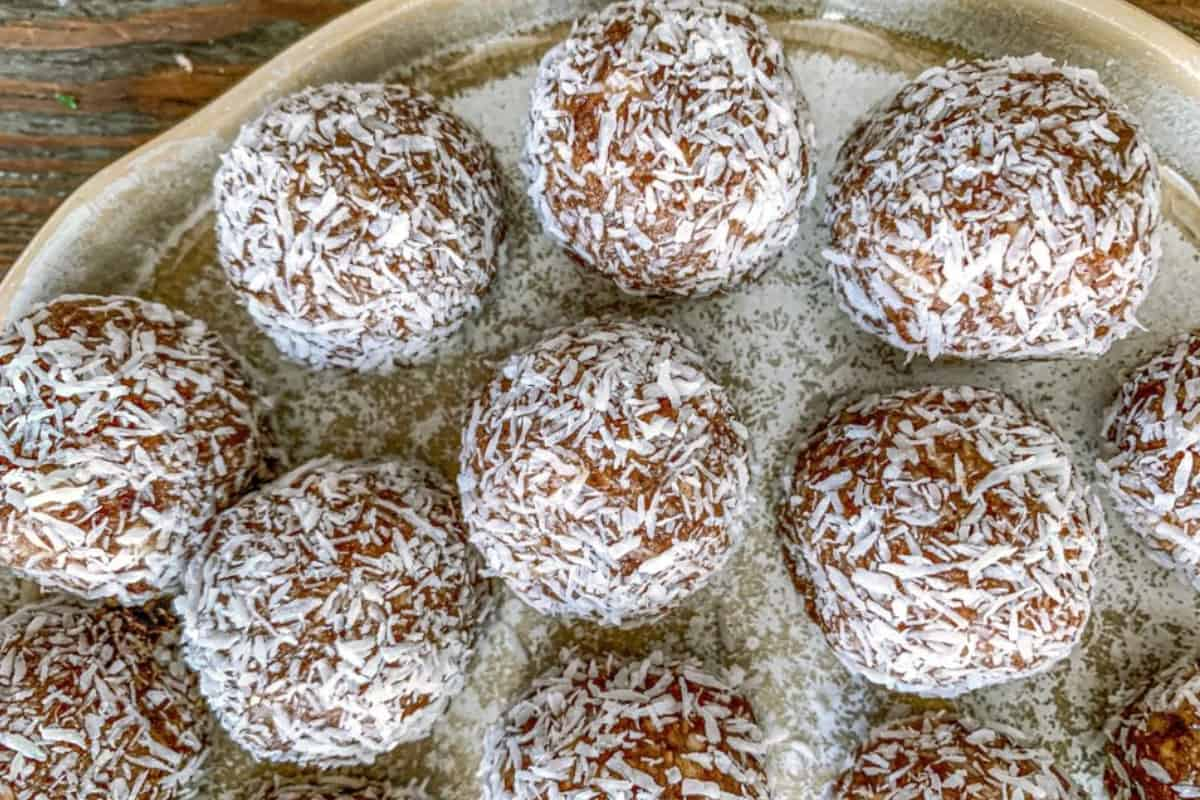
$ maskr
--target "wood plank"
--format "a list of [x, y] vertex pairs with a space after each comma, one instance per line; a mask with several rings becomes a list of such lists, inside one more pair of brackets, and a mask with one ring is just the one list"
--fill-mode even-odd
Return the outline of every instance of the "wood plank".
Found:
[[51, 196], [38, 196], [0, 196], [0, 211], [10, 211], [20, 213], [38, 214], [49, 215], [61, 202], [62, 198]]
[[1200, 3], [1195, 0], [1130, 0], [1133, 4], [1173, 25], [1183, 24], [1200, 28]]
[[0, 275], [57, 205], [91, 174], [212, 100], [273, 55], [327, 20], [359, 4], [362, 0], [24, 0], [0, 4]]
[[98, 81], [84, 84], [71, 82], [8, 80], [0, 77], [0, 111], [15, 111], [63, 113], [65, 104], [75, 105], [74, 110], [87, 113], [100, 112], [132, 111], [165, 121], [174, 121], [187, 116], [227, 89], [258, 66], [257, 62], [241, 64], [190, 64], [186, 68], [178, 65], [158, 68], [147, 74]]
[[56, 135], [33, 135], [17, 133], [13, 134], [0, 131], [0, 148], [24, 148], [39, 149], [43, 147], [50, 149], [79, 147], [84, 148], [119, 148], [127, 150], [141, 145], [153, 138], [155, 133], [80, 135], [70, 134]]
[[7, 172], [74, 174], [91, 175], [107, 165], [108, 161], [104, 160], [96, 160], [61, 158], [38, 158], [8, 159], [0, 156], [0, 174]]
[[1150, 14], [1156, 16], [1194, 38], [1200, 39], [1200, 0], [1128, 0]]
[[148, 11], [121, 18], [68, 18], [10, 22], [0, 26], [0, 49], [38, 51], [94, 48], [152, 42], [200, 42], [232, 36], [278, 20], [290, 20], [308, 26], [317, 25], [351, 8], [355, 4], [346, 0], [239, 0], [235, 2]]

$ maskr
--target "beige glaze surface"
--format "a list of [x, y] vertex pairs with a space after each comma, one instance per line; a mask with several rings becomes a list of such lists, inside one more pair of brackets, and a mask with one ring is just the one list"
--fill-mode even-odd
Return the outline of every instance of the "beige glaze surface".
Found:
[[[286, 454], [294, 463], [326, 452], [347, 457], [389, 454], [423, 457], [450, 476], [456, 468], [458, 424], [465, 401], [497, 358], [549, 325], [606, 312], [659, 317], [692, 332], [742, 411], [756, 443], [756, 504], [749, 541], [722, 578], [661, 624], [625, 633], [542, 620], [507, 595], [483, 642], [468, 689], [430, 742], [401, 748], [367, 772], [394, 778], [423, 777], [446, 799], [478, 797], [473, 776], [482, 728], [564, 645], [634, 653], [653, 648], [688, 650], [743, 681], [772, 738], [772, 768], [780, 797], [815, 798], [870, 720], [897, 712], [905, 701], [867, 688], [844, 673], [806, 620], [782, 572], [771, 515], [793, 440], [844, 393], [938, 381], [980, 383], [1006, 389], [1046, 416], [1067, 437], [1087, 475], [1098, 450], [1099, 417], [1123, 370], [1200, 317], [1195, 238], [1200, 229], [1200, 208], [1190, 183], [1200, 172], [1200, 66], [1200, 46], [1147, 15], [1112, 0], [981, 2], [794, 2], [767, 14], [773, 30], [786, 44], [812, 103], [825, 102], [818, 146], [825, 171], [848, 124], [837, 81], [863, 102], [950, 54], [1040, 51], [1098, 69], [1117, 95], [1143, 117], [1150, 137], [1170, 168], [1167, 210], [1179, 229], [1169, 231], [1163, 273], [1141, 316], [1148, 328], [1099, 361], [980, 365], [905, 359], [855, 329], [834, 306], [820, 258], [821, 232], [814, 212], [793, 252], [761, 282], [731, 295], [685, 303], [632, 301], [573, 269], [536, 228], [515, 166], [524, 100], [537, 57], [566, 33], [563, 21], [601, 3], [560, 1], [374, 0], [290, 49], [199, 114], [96, 176], [63, 206], [0, 285], [0, 318], [64, 290], [134, 293], [168, 302], [207, 320], [247, 358], [258, 386], [273, 397]], [[209, 189], [217, 157], [239, 128], [274, 97], [312, 83], [397, 77], [439, 94], [477, 126], [498, 150], [514, 200], [510, 259], [484, 309], [434, 363], [386, 379], [308, 372], [285, 363], [234, 304], [215, 263]], [[1110, 513], [1113, 537], [1099, 581], [1096, 616], [1078, 654], [1059, 668], [1026, 683], [976, 693], [958, 701], [961, 708], [986, 720], [1016, 725], [1054, 750], [1066, 769], [1091, 788], [1096, 784], [1101, 725], [1122, 694], [1171, 659], [1200, 647], [1200, 607], [1192, 591], [1145, 560], [1133, 535]], [[252, 766], [244, 755], [222, 740], [205, 794], [233, 798]], [[10, 604], [25, 588], [3, 581]]]

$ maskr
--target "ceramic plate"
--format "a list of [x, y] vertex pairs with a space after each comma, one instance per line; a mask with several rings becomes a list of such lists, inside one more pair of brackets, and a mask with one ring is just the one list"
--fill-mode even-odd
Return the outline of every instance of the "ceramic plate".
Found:
[[[162, 301], [204, 318], [245, 357], [261, 390], [273, 397], [286, 455], [294, 463], [326, 452], [347, 457], [392, 454], [423, 458], [452, 476], [465, 401], [498, 358], [554, 324], [606, 313], [655, 317], [690, 331], [730, 390], [755, 440], [755, 507], [747, 541], [721, 577], [662, 623], [633, 631], [614, 632], [540, 618], [506, 593], [476, 657], [468, 687], [427, 742], [398, 749], [364, 773], [393, 779], [422, 778], [445, 800], [478, 798], [475, 772], [483, 730], [528, 681], [570, 648], [634, 654], [654, 649], [690, 652], [745, 686], [770, 736], [772, 777], [780, 798], [816, 798], [871, 722], [922, 702], [870, 689], [842, 670], [806, 617], [784, 574], [772, 516], [793, 441], [844, 394], [936, 382], [970, 382], [1006, 390], [1038, 410], [1069, 440], [1080, 468], [1094, 481], [1101, 412], [1114, 395], [1121, 372], [1200, 319], [1197, 239], [1200, 207], [1192, 190], [1200, 168], [1200, 46], [1120, 1], [1096, 0], [775, 3], [759, 9], [786, 46], [814, 113], [821, 181], [854, 119], [920, 69], [955, 55], [1045, 54], [1098, 70], [1118, 98], [1139, 115], [1166, 168], [1168, 217], [1161, 273], [1139, 315], [1146, 328], [1098, 360], [985, 365], [906, 358], [855, 328], [837, 308], [821, 257], [820, 203], [808, 214], [800, 238], [765, 278], [734, 293], [693, 302], [631, 301], [597, 278], [582, 274], [539, 232], [517, 168], [529, 90], [539, 56], [568, 31], [567, 21], [601, 4], [560, 0], [374, 0], [330, 24], [270, 62], [204, 110], [95, 176], [62, 206], [0, 285], [0, 316], [11, 318], [34, 302], [67, 290], [132, 293]], [[233, 301], [216, 264], [209, 190], [217, 159], [239, 128], [276, 97], [315, 82], [402, 79], [438, 94], [494, 144], [512, 191], [510, 255], [479, 316], [466, 325], [435, 362], [385, 378], [309, 372], [285, 362]], [[982, 720], [1016, 726], [1053, 751], [1063, 768], [1097, 795], [1103, 723], [1126, 694], [1166, 664], [1200, 646], [1200, 604], [1194, 591], [1147, 560], [1137, 540], [1109, 509], [1111, 534], [1098, 575], [1095, 615], [1074, 657], [1038, 678], [964, 696], [956, 705]], [[259, 768], [220, 736], [203, 795], [231, 798]], [[30, 588], [8, 579], [0, 583], [7, 607], [30, 598]]]

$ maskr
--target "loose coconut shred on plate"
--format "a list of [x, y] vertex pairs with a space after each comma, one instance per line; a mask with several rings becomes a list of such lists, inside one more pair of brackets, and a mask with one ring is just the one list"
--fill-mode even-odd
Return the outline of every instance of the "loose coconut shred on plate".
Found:
[[825, 215], [834, 237], [826, 253], [841, 305], [862, 328], [907, 351], [969, 358], [1099, 356], [1114, 342], [1139, 328], [1135, 315], [1156, 273], [1159, 255], [1160, 191], [1156, 157], [1134, 120], [1113, 101], [1093, 71], [1059, 66], [1041, 55], [979, 62], [957, 62], [927, 70], [866, 116], [845, 142], [832, 176]]
[[1036, 674], [1066, 657], [1081, 637], [1091, 611], [1092, 565], [1105, 531], [1102, 508], [1070, 463], [1068, 447], [1057, 435], [1002, 394], [972, 387], [928, 388], [862, 399], [832, 416], [802, 445], [781, 522], [785, 556], [811, 615], [846, 668], [892, 690], [950, 697], [978, 688]]
[[189, 566], [176, 607], [183, 619], [184, 652], [215, 715], [235, 741], [260, 760], [329, 767], [369, 763], [402, 743], [425, 737], [463, 684], [480, 623], [490, 606], [491, 595], [467, 540], [448, 486], [427, 468], [396, 462], [340, 462], [324, 459], [302, 466], [246, 498], [213, 521], [208, 538]]
[[579, 22], [569, 38], [546, 54], [533, 87], [523, 168], [530, 183], [529, 192], [544, 229], [587, 265], [614, 280], [625, 291], [640, 294], [702, 295], [760, 276], [798, 233], [801, 213], [813, 198], [812, 128], [806, 103], [779, 42], [770, 36], [763, 21], [740, 5], [712, 0], [639, 0], [615, 3]]
[[[296, 781], [288, 782], [279, 778], [269, 781], [244, 796], [246, 800], [431, 800], [420, 784], [398, 784], [374, 782], [362, 779], [333, 775], [325, 775], [308, 781]], [[236, 794], [221, 800], [241, 800], [242, 794]]]

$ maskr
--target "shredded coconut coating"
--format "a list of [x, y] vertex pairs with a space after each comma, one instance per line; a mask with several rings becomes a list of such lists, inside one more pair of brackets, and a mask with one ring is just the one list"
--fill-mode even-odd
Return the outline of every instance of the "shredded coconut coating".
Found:
[[389, 785], [356, 778], [337, 775], [323, 775], [312, 780], [300, 782], [287, 782], [277, 779], [267, 782], [248, 795], [246, 800], [429, 800], [429, 796], [418, 782], [405, 785]]
[[430, 358], [436, 345], [456, 331], [477, 310], [502, 258], [506, 230], [499, 169], [482, 137], [429, 96], [399, 85], [331, 84], [289, 95], [271, 106], [258, 120], [244, 127], [222, 162], [215, 181], [219, 257], [242, 305], [287, 358], [318, 368], [338, 367], [381, 372]]
[[546, 233], [566, 246], [578, 260], [615, 281], [626, 293], [702, 296], [760, 276], [798, 233], [801, 214], [815, 194], [812, 159], [813, 133], [804, 96], [791, 73], [781, 44], [769, 35], [764, 21], [737, 4], [712, 0], [639, 0], [615, 3], [579, 22], [571, 36], [545, 55], [532, 94], [523, 169], [530, 183], [529, 192]]
[[202, 692], [229, 735], [256, 759], [327, 767], [368, 763], [399, 744], [426, 737], [454, 695], [458, 693], [491, 597], [446, 484], [423, 466], [394, 462], [344, 462], [322, 459], [305, 465], [249, 496], [214, 520], [206, 542], [188, 567], [176, 607], [183, 620], [184, 653], [188, 664], [200, 675]]
[[208, 748], [209, 720], [193, 677], [177, 657], [169, 616], [162, 608], [130, 609], [89, 606], [78, 600], [63, 598], [27, 606], [0, 622], [0, 796], [10, 800], [169, 800], [191, 797]]
[[1111, 800], [1184, 800], [1200, 798], [1200, 670], [1194, 659], [1187, 659], [1168, 670], [1110, 723], [1108, 733], [1108, 762], [1104, 784]]
[[269, 445], [258, 401], [233, 356], [202, 322], [158, 304], [128, 297], [69, 295], [33, 308], [0, 335], [0, 563], [45, 586], [93, 599], [110, 598], [132, 606], [177, 589], [187, 547], [212, 515], [233, 502], [256, 478]]
[[1103, 434], [1116, 451], [1109, 459], [1098, 461], [1098, 468], [1117, 507], [1132, 528], [1141, 535], [1152, 560], [1175, 571], [1200, 591], [1200, 330], [1181, 337], [1134, 372], [1124, 384], [1107, 416]]
[[832, 416], [802, 445], [780, 527], [785, 558], [798, 590], [807, 598], [809, 613], [842, 663], [851, 671], [893, 690], [932, 696], [950, 696], [1036, 674], [1066, 657], [1080, 638], [1091, 612], [1092, 566], [1105, 533], [1103, 510], [1070, 462], [1067, 446], [1055, 433], [1002, 394], [972, 387], [927, 388], [864, 398]]
[[1156, 157], [1132, 117], [1112, 99], [1093, 71], [1059, 66], [1043, 56], [972, 62], [954, 62], [924, 72], [864, 118], [842, 148], [829, 187], [826, 221], [832, 228], [832, 245], [826, 253], [840, 304], [860, 327], [911, 353], [978, 358], [1098, 356], [1139, 326], [1134, 315], [1157, 271], [1160, 186]]
[[732, 687], [691, 661], [673, 661], [656, 654], [643, 661], [623, 662], [572, 659], [536, 680], [528, 692], [502, 715], [486, 735], [480, 771], [483, 800], [573, 800], [637, 798], [739, 800], [768, 800], [770, 794], [764, 764], [766, 747], [749, 702]]
[[830, 791], [831, 800], [1082, 800], [1086, 798], [1054, 764], [1050, 755], [1043, 750], [1027, 748], [1000, 730], [937, 712], [886, 723], [874, 728]]
[[473, 404], [462, 437], [459, 489], [472, 543], [481, 551], [490, 571], [500, 576], [521, 599], [544, 614], [582, 618], [610, 625], [636, 624], [657, 619], [705, 584], [726, 562], [743, 536], [743, 517], [749, 502], [749, 439], [723, 388], [706, 374], [704, 361], [687, 338], [664, 327], [642, 323], [591, 320], [551, 333], [542, 341], [507, 358]]

